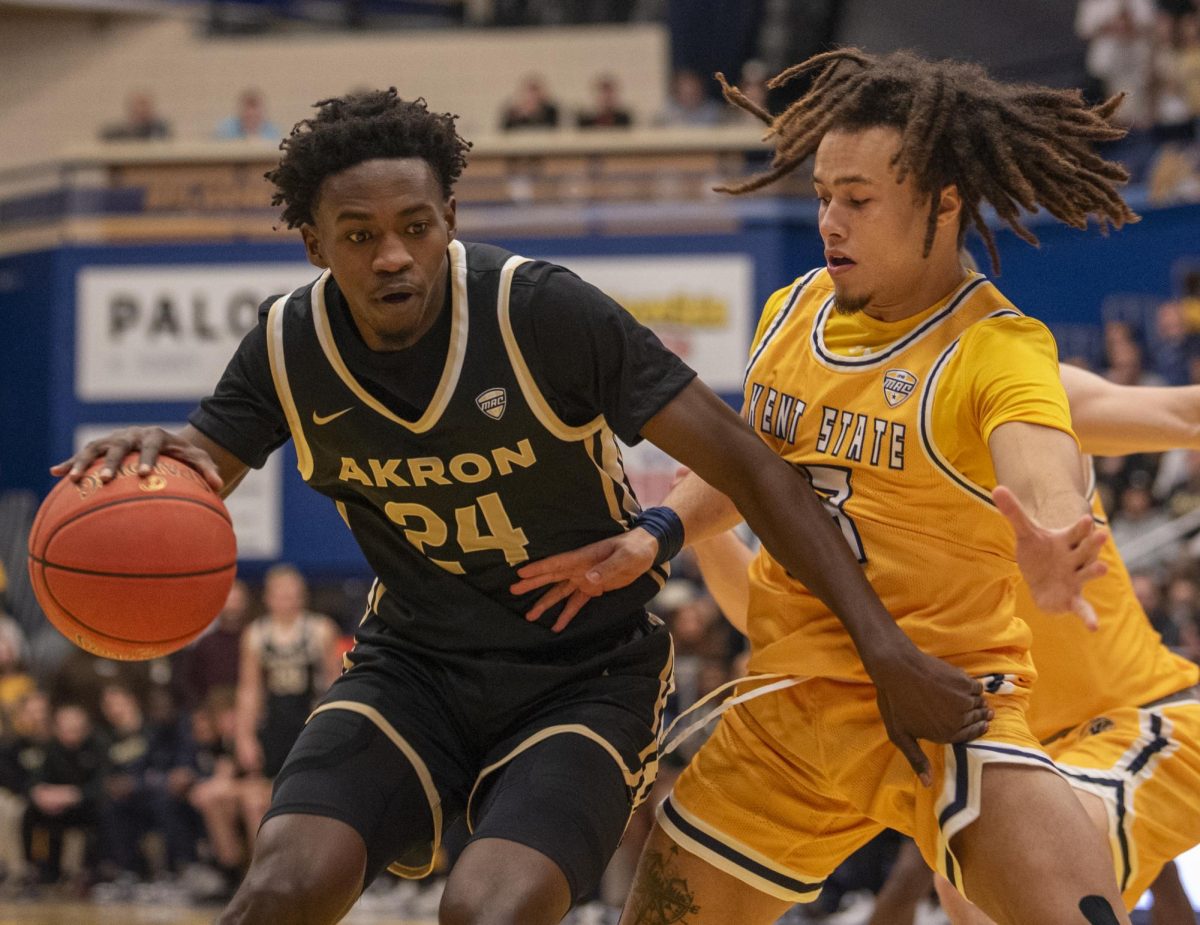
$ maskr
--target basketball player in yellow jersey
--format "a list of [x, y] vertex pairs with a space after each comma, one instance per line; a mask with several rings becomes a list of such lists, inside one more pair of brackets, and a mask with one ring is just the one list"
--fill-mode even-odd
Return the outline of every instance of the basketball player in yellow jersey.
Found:
[[[775, 120], [731, 89], [728, 95], [769, 121], [778, 144], [774, 170], [740, 189], [759, 188], [815, 155], [814, 178], [827, 263], [771, 298], [756, 335], [745, 382], [744, 414], [768, 446], [809, 475], [890, 612], [919, 647], [989, 681], [994, 718], [985, 737], [959, 748], [929, 749], [933, 786], [923, 787], [888, 745], [869, 682], [828, 609], [766, 554], [750, 569], [751, 674], [798, 682], [728, 710], [663, 803], [622, 918], [625, 923], [772, 923], [793, 903], [812, 899], [840, 861], [886, 826], [913, 835], [925, 859], [1003, 925], [1111, 925], [1128, 922], [1102, 839], [1028, 727], [1025, 715], [1033, 679], [1029, 629], [1016, 616], [1016, 588], [1022, 573], [1045, 609], [1089, 613], [1080, 593], [1103, 532], [1092, 533], [1082, 466], [1058, 374], [1055, 346], [1044, 326], [1021, 315], [984, 277], [963, 270], [957, 253], [965, 230], [974, 225], [996, 252], [979, 210], [985, 200], [1023, 234], [1018, 207], [1039, 204], [1069, 223], [1085, 225], [1089, 214], [1117, 225], [1134, 218], [1113, 188], [1125, 173], [1092, 153], [1090, 141], [1121, 134], [1107, 123], [1117, 102], [1090, 109], [1072, 92], [998, 85], [976, 67], [897, 54], [878, 58], [850, 50], [823, 54], [803, 67], [821, 67], [808, 94]], [[554, 584], [545, 601], [583, 596], [625, 583], [652, 563], [633, 536], [521, 569], [524, 581]], [[693, 543], [728, 527], [739, 519], [725, 498], [691, 477], [668, 496]], [[1016, 562], [1006, 515], [1017, 530]]]

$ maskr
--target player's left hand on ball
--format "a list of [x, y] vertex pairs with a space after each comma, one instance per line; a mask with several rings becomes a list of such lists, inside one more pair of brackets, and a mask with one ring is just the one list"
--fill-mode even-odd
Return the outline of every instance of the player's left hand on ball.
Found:
[[1013, 492], [1003, 486], [997, 486], [993, 493], [993, 500], [1011, 525], [1015, 535], [1017, 563], [1038, 607], [1050, 613], [1075, 612], [1089, 629], [1096, 630], [1098, 622], [1093, 609], [1083, 596], [1083, 588], [1087, 582], [1104, 575], [1107, 569], [1104, 563], [1098, 561], [1098, 555], [1108, 537], [1108, 531], [1096, 525], [1091, 515], [1081, 516], [1075, 523], [1065, 528], [1051, 529], [1040, 525], [1029, 516]]
[[982, 683], [949, 663], [929, 655], [910, 645], [899, 648], [885, 658], [873, 660], [869, 670], [877, 688], [877, 702], [890, 739], [904, 755], [925, 786], [931, 786], [933, 781], [929, 763], [919, 744], [919, 739], [941, 744], [966, 742], [985, 734], [993, 714], [984, 699]]
[[537, 621], [547, 610], [565, 600], [565, 605], [551, 628], [553, 632], [561, 632], [589, 600], [607, 591], [627, 586], [651, 568], [658, 551], [658, 541], [643, 529], [636, 528], [620, 535], [525, 565], [517, 571], [521, 579], [510, 587], [511, 594], [521, 595], [542, 587], [551, 586], [525, 615], [529, 622]]

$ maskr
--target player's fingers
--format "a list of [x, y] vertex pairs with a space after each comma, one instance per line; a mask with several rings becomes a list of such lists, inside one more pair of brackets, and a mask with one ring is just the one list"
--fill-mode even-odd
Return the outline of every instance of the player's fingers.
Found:
[[138, 466], [138, 476], [149, 474], [157, 462], [162, 447], [165, 434], [163, 431], [150, 431], [142, 437], [140, 444], [140, 452]]
[[1034, 522], [1026, 513], [1014, 493], [1004, 486], [999, 485], [993, 490], [992, 497], [994, 502], [1001, 513], [1009, 522], [1018, 538], [1022, 538], [1036, 535], [1038, 528]]
[[102, 482], [110, 481], [115, 475], [123, 459], [129, 452], [132, 446], [131, 442], [127, 440], [119, 440], [112, 443], [104, 454], [104, 458], [99, 472], [99, 476]]
[[893, 742], [904, 756], [925, 787], [932, 786], [932, 776], [928, 760], [921, 750], [917, 741], [906, 733], [897, 730], [890, 733]]
[[1072, 603], [1071, 609], [1079, 616], [1088, 630], [1093, 631], [1097, 630], [1099, 625], [1097, 617], [1094, 610], [1088, 601], [1081, 595], [1076, 595]]
[[192, 447], [182, 448], [177, 451], [169, 445], [162, 447], [162, 453], [174, 456], [199, 472], [214, 491], [218, 492], [224, 487], [224, 482], [215, 463], [209, 455], [202, 450]]
[[534, 622], [540, 618], [545, 611], [554, 606], [567, 597], [575, 590], [575, 586], [570, 581], [561, 581], [544, 593], [526, 613], [525, 618], [528, 622]]
[[568, 600], [562, 611], [552, 627], [552, 632], [559, 633], [568, 625], [592, 597], [582, 590], [576, 590]]
[[523, 579], [533, 578], [551, 575], [556, 580], [584, 571], [591, 563], [605, 554], [605, 545], [609, 541], [602, 541], [581, 548], [561, 553], [523, 565], [516, 573]]
[[[64, 474], [68, 475], [73, 481], [77, 481], [84, 474], [94, 461], [103, 452], [102, 445], [93, 442], [88, 444], [67, 460], [52, 468], [52, 473], [57, 475]], [[63, 472], [65, 467], [69, 467]]]
[[1103, 562], [1097, 561], [1089, 564], [1078, 573], [1081, 580], [1085, 583], [1102, 577], [1108, 573], [1108, 566]]
[[986, 719], [965, 727], [949, 740], [949, 744], [959, 744], [969, 742], [979, 738], [985, 734], [989, 727], [989, 723]]

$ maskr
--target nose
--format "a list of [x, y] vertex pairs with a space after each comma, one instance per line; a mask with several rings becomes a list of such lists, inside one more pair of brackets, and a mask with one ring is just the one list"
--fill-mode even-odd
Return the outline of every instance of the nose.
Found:
[[844, 240], [846, 232], [843, 211], [833, 200], [821, 207], [819, 214], [818, 228], [823, 240], [827, 243]]
[[414, 260], [400, 235], [388, 234], [381, 238], [373, 257], [372, 268], [376, 273], [387, 274], [394, 274], [407, 269], [413, 265]]

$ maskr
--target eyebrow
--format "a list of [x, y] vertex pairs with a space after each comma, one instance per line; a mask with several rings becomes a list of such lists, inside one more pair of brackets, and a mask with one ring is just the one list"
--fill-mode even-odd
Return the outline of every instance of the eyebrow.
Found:
[[[374, 213], [367, 210], [350, 208], [343, 210], [336, 215], [335, 222], [350, 221], [369, 221], [375, 217]], [[420, 203], [401, 210], [399, 214], [407, 216], [423, 211], [433, 211], [433, 206], [428, 203]]]
[[870, 184], [875, 182], [869, 178], [863, 175], [854, 174], [836, 178], [828, 183], [815, 175], [811, 178], [814, 185], [827, 185], [838, 186], [856, 184]]

